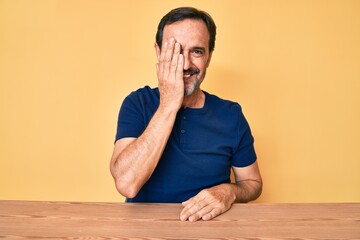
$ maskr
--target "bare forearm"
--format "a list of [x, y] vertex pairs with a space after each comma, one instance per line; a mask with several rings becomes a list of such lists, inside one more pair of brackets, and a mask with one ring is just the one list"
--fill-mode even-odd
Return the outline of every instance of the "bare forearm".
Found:
[[111, 171], [115, 181], [118, 191], [123, 195], [129, 197], [133, 197], [143, 185], [150, 177], [158, 163], [170, 135], [176, 116], [176, 111], [174, 110], [169, 111], [161, 107], [159, 107], [143, 133], [143, 134], [136, 139], [118, 153], [113, 155], [111, 166]]
[[257, 180], [252, 180], [248, 180], [238, 181], [238, 182], [234, 184], [230, 184], [232, 185], [232, 190], [235, 195], [235, 202], [238, 203], [245, 203], [256, 199], [261, 195], [262, 189], [262, 183], [261, 179]]
[[184, 208], [180, 214], [180, 219], [183, 221], [187, 220], [192, 221], [196, 221], [201, 218], [204, 220], [209, 220], [230, 209], [233, 203], [248, 202], [255, 199], [259, 196], [261, 192], [262, 184], [261, 179], [257, 180], [247, 180], [239, 181], [235, 184], [231, 183], [226, 183], [215, 186], [201, 191], [195, 196], [182, 203]]
[[160, 96], [160, 103], [158, 108], [142, 135], [135, 139], [122, 139], [117, 142], [111, 162], [111, 171], [116, 183], [116, 187], [121, 194], [127, 197], [134, 197], [138, 192], [145, 182], [149, 179], [157, 165], [165, 147], [172, 130], [175, 120], [177, 112], [183, 103], [184, 95], [183, 69], [184, 63], [180, 44], [176, 43], [175, 39], [171, 38], [168, 44], [164, 44], [164, 48], [161, 52], [159, 46], [155, 45], [159, 63], [156, 64], [159, 90]]

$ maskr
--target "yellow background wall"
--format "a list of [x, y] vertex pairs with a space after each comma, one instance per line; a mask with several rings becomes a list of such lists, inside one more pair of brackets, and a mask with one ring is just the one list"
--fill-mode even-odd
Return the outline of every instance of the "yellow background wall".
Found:
[[360, 1], [300, 0], [247, 1], [227, 0], [218, 1], [190, 0], [165, 1], [161, 0], [142, 1], [16, 0], [0, 0], [0, 199], [56, 200], [79, 201], [119, 201], [123, 199], [116, 191], [109, 170], [109, 161], [112, 153], [118, 110], [123, 99], [131, 91], [145, 85], [156, 86], [155, 57], [153, 46], [156, 27], [161, 17], [171, 9], [180, 6], [194, 6], [205, 10], [212, 15], [219, 27], [215, 50], [203, 88], [224, 98], [237, 101], [241, 104], [255, 136], [259, 162], [264, 180], [264, 190], [259, 202], [360, 202]]

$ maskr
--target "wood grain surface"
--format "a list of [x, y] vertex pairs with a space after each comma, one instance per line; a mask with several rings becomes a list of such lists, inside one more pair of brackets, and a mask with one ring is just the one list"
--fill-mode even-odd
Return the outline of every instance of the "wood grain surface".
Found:
[[360, 239], [360, 203], [314, 204], [236, 204], [226, 213], [210, 221], [200, 221], [193, 223], [180, 221], [179, 216], [182, 206], [178, 204], [153, 204], [62, 202], [6, 201], [0, 201], [0, 239], [147, 239], [151, 240], [158, 239], [247, 239], [251, 240], [262, 239], [268, 240], [273, 239]]

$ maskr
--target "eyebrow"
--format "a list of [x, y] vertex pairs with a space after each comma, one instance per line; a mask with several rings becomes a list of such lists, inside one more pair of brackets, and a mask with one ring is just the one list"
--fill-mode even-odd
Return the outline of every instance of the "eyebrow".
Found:
[[[188, 49], [186, 49], [190, 51], [195, 50], [200, 50], [204, 52], [206, 51], [206, 48], [204, 47], [198, 46], [194, 46], [196, 47], [192, 47]], [[181, 45], [181, 51], [182, 53], [184, 49], [183, 49]]]
[[191, 48], [189, 49], [191, 50], [201, 50], [205, 52], [205, 47], [196, 46]]

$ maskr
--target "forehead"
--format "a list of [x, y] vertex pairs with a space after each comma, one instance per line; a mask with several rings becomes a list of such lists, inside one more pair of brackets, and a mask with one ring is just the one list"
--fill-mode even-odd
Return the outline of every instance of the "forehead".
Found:
[[190, 47], [199, 46], [204, 47], [208, 49], [210, 35], [205, 23], [201, 20], [193, 19], [185, 19], [165, 26], [163, 32], [163, 43], [167, 41], [172, 37], [184, 47]]

